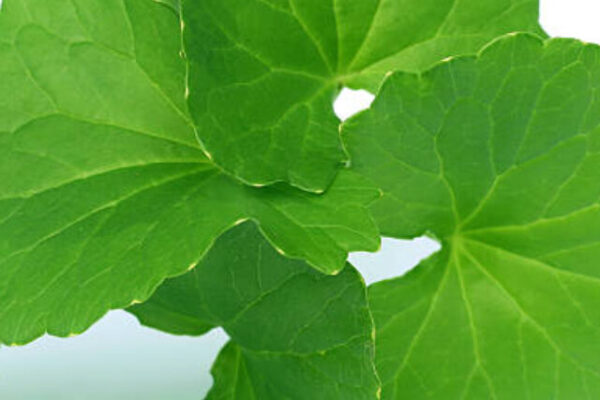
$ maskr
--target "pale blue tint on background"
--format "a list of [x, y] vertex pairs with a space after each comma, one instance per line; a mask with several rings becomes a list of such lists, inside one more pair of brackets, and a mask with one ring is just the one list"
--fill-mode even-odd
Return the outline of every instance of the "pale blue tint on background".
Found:
[[219, 350], [227, 340], [227, 336], [220, 329], [198, 338], [172, 336], [140, 326], [137, 319], [123, 311], [113, 311], [82, 335], [65, 339], [46, 336], [24, 347], [0, 347], [0, 399], [5, 400], [184, 400], [201, 399], [204, 393], [212, 384], [209, 369]]

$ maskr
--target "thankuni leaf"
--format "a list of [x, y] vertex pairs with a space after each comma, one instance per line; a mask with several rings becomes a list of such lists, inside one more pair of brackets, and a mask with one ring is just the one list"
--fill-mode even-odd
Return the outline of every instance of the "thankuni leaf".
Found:
[[338, 134], [338, 121], [330, 105], [342, 85], [375, 90], [385, 73], [392, 70], [419, 71], [450, 55], [471, 54], [496, 36], [513, 31], [541, 32], [538, 23], [538, 2], [534, 0], [340, 0], [183, 0], [182, 7], [185, 51], [189, 66], [189, 105], [200, 139], [217, 164], [246, 182], [257, 185], [281, 181], [312, 191], [323, 191], [331, 182], [339, 167], [347, 158]]
[[232, 340], [222, 351], [213, 369], [215, 384], [208, 399], [376, 399], [379, 386], [373, 363], [372, 319], [367, 304], [365, 285], [358, 273], [350, 265], [337, 276], [329, 276], [319, 273], [302, 261], [289, 259], [277, 253], [261, 235], [254, 224], [248, 222], [234, 228], [219, 238], [203, 260], [187, 274], [166, 281], [148, 301], [128, 309], [145, 324], [172, 333], [202, 334], [211, 326], [223, 326]]
[[388, 78], [372, 108], [346, 124], [343, 134], [352, 157], [354, 170], [382, 190], [384, 196], [371, 207], [383, 234], [403, 238], [429, 233], [441, 240], [444, 249], [406, 276], [371, 286], [370, 295], [377, 331], [377, 368], [383, 383], [382, 399], [579, 399], [600, 397], [600, 214], [600, 48], [573, 40], [543, 40], [527, 35], [510, 35], [494, 42], [478, 56], [447, 61], [422, 74], [396, 73]]
[[377, 191], [361, 188], [361, 180], [344, 172], [325, 196], [316, 196], [280, 185], [265, 189], [248, 188], [223, 173], [205, 157], [198, 144], [184, 104], [185, 67], [180, 57], [180, 20], [172, 7], [149, 0], [72, 0], [6, 0], [0, 13], [0, 222], [0, 343], [25, 343], [47, 332], [61, 337], [81, 332], [109, 310], [147, 299], [164, 278], [180, 274], [199, 261], [214, 239], [233, 225], [247, 219], [256, 220], [267, 238], [289, 256], [303, 258], [321, 271], [332, 273], [344, 267], [347, 251], [378, 248], [378, 234], [363, 206], [378, 195]]
[[[5, 0], [0, 15], [0, 343], [23, 344], [47, 332], [63, 337], [83, 331], [109, 310], [145, 301], [169, 277], [148, 302], [130, 308], [144, 324], [177, 334], [199, 335], [220, 325], [232, 336], [215, 365], [211, 399], [275, 398], [370, 399], [415, 398], [574, 399], [600, 396], [600, 206], [600, 48], [571, 40], [544, 40], [519, 33], [497, 40], [478, 55], [447, 60], [422, 73], [445, 56], [472, 54], [494, 36], [515, 30], [540, 32], [535, 1], [336, 0], [332, 3], [290, 0]], [[348, 251], [377, 249], [378, 233], [367, 207], [384, 235], [407, 239], [427, 233], [441, 241], [443, 249], [406, 276], [373, 285], [368, 292], [378, 334], [375, 340], [363, 282], [356, 271], [345, 263]], [[341, 85], [374, 90], [392, 69], [373, 108], [345, 124], [343, 145], [331, 104]], [[337, 173], [343, 162], [352, 166]]]

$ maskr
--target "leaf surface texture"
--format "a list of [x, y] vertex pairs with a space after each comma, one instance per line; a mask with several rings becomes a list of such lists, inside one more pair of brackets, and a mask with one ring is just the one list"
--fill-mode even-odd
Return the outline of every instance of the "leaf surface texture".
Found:
[[26, 343], [47, 332], [62, 337], [81, 332], [110, 309], [119, 308], [147, 299], [164, 278], [181, 274], [201, 259], [216, 237], [235, 224], [247, 219], [256, 220], [267, 238], [289, 256], [304, 259], [321, 271], [332, 273], [343, 268], [348, 250], [378, 248], [378, 233], [364, 206], [379, 194], [345, 171], [323, 197], [278, 185], [263, 189], [247, 187], [227, 175], [206, 158], [198, 143], [185, 104], [185, 65], [179, 54], [181, 45], [179, 18], [174, 5], [146, 0], [74, 0], [70, 1], [10, 0], [4, 2], [0, 16], [0, 227], [0, 343]]
[[320, 0], [183, 0], [182, 12], [185, 51], [188, 62], [189, 106], [201, 140], [216, 163], [245, 182], [260, 185], [283, 181], [306, 190], [320, 192], [326, 189], [347, 157], [339, 136], [338, 121], [333, 112], [332, 102], [342, 85], [376, 91], [384, 75], [392, 70], [421, 71], [447, 56], [473, 54], [498, 35], [514, 31], [542, 32], [538, 25], [538, 2], [534, 0]]
[[371, 207], [383, 234], [404, 239], [427, 233], [441, 240], [444, 249], [406, 276], [371, 286], [369, 294], [377, 329], [377, 367], [383, 383], [382, 399], [592, 399], [600, 396], [600, 269], [600, 207], [600, 152], [600, 47], [563, 39], [545, 41], [521, 33], [500, 38], [475, 57], [464, 57], [445, 62], [422, 74], [396, 73], [389, 78], [371, 109], [345, 124], [344, 137], [353, 158], [354, 170], [382, 190], [384, 196]]
[[231, 341], [222, 351], [213, 368], [215, 384], [207, 399], [376, 399], [379, 383], [374, 369], [373, 326], [367, 300], [365, 285], [357, 271], [348, 265], [338, 276], [327, 276], [316, 271], [304, 262], [287, 258], [279, 254], [264, 238], [253, 223], [247, 222], [230, 230], [217, 240], [214, 246], [196, 267], [185, 275], [166, 281], [148, 301], [129, 309], [143, 324], [173, 333], [202, 334], [209, 325], [222, 326], [231, 337]]

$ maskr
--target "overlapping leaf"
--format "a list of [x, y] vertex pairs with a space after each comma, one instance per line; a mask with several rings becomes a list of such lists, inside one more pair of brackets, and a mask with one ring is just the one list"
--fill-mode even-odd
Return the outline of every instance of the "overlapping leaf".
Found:
[[271, 242], [291, 257], [301, 257], [322, 271], [334, 272], [343, 268], [348, 250], [377, 248], [377, 232], [362, 206], [378, 195], [376, 191], [362, 190], [360, 181], [345, 172], [325, 196], [311, 195], [282, 186], [263, 189], [247, 188], [225, 175], [204, 156], [196, 140], [183, 100], [185, 67], [180, 57], [180, 24], [174, 9], [150, 0], [72, 0], [6, 0], [0, 15], [0, 222], [0, 342], [22, 344], [47, 332], [62, 336], [83, 331], [109, 309], [124, 307], [147, 298], [164, 278], [182, 273], [196, 264], [218, 235], [243, 219], [257, 220]]
[[247, 222], [222, 235], [199, 265], [183, 276], [166, 281], [146, 303], [129, 308], [145, 324], [171, 333], [201, 334], [211, 326], [222, 325], [231, 337], [231, 342], [223, 349], [213, 370], [215, 384], [208, 399], [376, 399], [379, 386], [373, 363], [373, 325], [367, 303], [365, 287], [360, 275], [349, 265], [337, 276], [327, 276], [315, 271], [302, 261], [292, 260], [277, 253], [261, 235], [254, 224]]
[[323, 191], [333, 179], [339, 167], [347, 158], [338, 134], [338, 122], [330, 105], [340, 85], [376, 89], [385, 73], [391, 70], [419, 71], [450, 55], [473, 54], [495, 36], [513, 31], [541, 31], [537, 24], [538, 2], [533, 0], [357, 0], [183, 0], [184, 41], [189, 65], [190, 108], [202, 141], [217, 163], [246, 182], [264, 184], [282, 180], [312, 191]]
[[385, 193], [372, 209], [385, 236], [410, 237], [428, 232], [442, 240], [443, 250], [405, 277], [373, 285], [369, 292], [377, 329], [377, 367], [383, 382], [383, 399], [592, 399], [600, 396], [600, 128], [600, 48], [571, 40], [542, 41], [530, 35], [510, 35], [492, 44], [476, 58], [461, 58], [446, 62], [421, 75], [399, 73], [389, 77], [372, 109], [346, 124], [344, 135], [353, 158], [354, 170], [368, 178]]

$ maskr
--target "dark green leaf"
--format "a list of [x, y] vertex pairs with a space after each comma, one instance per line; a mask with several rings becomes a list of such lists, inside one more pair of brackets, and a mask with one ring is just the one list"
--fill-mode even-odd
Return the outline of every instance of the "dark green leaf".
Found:
[[419, 71], [448, 56], [474, 53], [487, 42], [501, 34], [519, 30], [542, 32], [538, 26], [538, 2], [534, 0], [336, 0], [184, 0], [183, 4], [184, 40], [189, 66], [189, 104], [201, 139], [217, 164], [246, 182], [261, 185], [285, 180], [296, 186], [313, 191], [323, 191], [333, 179], [339, 167], [347, 158], [339, 137], [338, 124], [331, 105], [340, 86], [345, 85], [376, 90], [383, 76], [390, 70]]
[[198, 266], [183, 276], [166, 281], [148, 301], [129, 309], [145, 324], [172, 333], [200, 334], [204, 330], [197, 327], [222, 326], [233, 340], [222, 352], [213, 370], [216, 382], [209, 399], [375, 399], [379, 387], [373, 364], [372, 325], [364, 284], [360, 275], [349, 265], [337, 276], [328, 276], [319, 273], [302, 261], [292, 260], [277, 253], [259, 232], [253, 223], [245, 223], [227, 232], [219, 239]]

